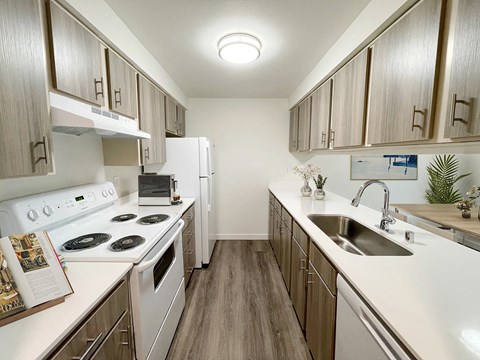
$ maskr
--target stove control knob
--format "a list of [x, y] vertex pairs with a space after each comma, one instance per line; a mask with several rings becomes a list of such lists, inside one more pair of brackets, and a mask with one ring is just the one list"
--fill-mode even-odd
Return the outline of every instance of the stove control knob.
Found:
[[104, 190], [102, 191], [102, 195], [105, 199], [108, 195], [108, 194], [106, 190]]
[[39, 218], [39, 214], [37, 210], [33, 209], [32, 209], [28, 211], [27, 216], [31, 221], [35, 221]]
[[111, 188], [108, 190], [109, 194], [113, 196], [114, 195], [114, 191], [113, 188]]
[[53, 216], [54, 210], [51, 206], [48, 205], [43, 208], [43, 212], [46, 216], [50, 217], [52, 214]]

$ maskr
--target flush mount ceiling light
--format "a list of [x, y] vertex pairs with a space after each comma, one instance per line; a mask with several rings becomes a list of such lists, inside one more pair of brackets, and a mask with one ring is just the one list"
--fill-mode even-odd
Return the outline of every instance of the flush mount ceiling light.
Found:
[[219, 57], [228, 62], [238, 64], [245, 64], [254, 61], [259, 58], [260, 54], [261, 44], [257, 38], [251, 35], [243, 33], [234, 33], [222, 37], [218, 43]]

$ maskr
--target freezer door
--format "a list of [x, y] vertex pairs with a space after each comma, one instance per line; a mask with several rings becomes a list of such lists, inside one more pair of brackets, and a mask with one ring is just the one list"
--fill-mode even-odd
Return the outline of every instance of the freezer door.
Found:
[[199, 146], [200, 164], [200, 177], [204, 177], [209, 176], [215, 173], [214, 160], [214, 151], [215, 147], [213, 143], [207, 138], [199, 138], [199, 143], [198, 141]]

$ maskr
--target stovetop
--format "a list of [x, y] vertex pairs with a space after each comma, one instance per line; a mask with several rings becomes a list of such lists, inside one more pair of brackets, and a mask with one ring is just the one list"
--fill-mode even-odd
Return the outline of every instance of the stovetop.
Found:
[[[109, 261], [138, 263], [181, 216], [181, 207], [171, 206], [138, 206], [135, 196], [119, 199], [118, 201], [106, 208], [56, 228], [48, 231], [50, 238], [57, 252], [62, 255], [68, 261]], [[63, 244], [68, 241], [84, 235], [100, 233], [111, 235], [110, 239], [92, 248], [75, 251], [65, 251]], [[112, 250], [112, 244], [126, 237], [134, 237], [134, 241], [138, 241], [137, 237], [145, 239], [138, 246], [122, 251]], [[143, 224], [140, 219], [149, 216], [163, 214], [164, 221], [157, 223]], [[111, 219], [124, 214], [133, 214], [137, 216], [128, 220], [119, 222]]]

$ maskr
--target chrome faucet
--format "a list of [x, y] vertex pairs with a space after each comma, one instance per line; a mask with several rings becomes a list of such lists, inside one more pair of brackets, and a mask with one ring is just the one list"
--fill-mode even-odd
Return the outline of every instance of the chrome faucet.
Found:
[[383, 188], [384, 192], [384, 204], [382, 210], [381, 208], [382, 214], [379, 227], [380, 229], [389, 232], [389, 224], [394, 224], [396, 221], [390, 213], [389, 208], [389, 199], [390, 195], [389, 190], [387, 186], [384, 182], [377, 180], [368, 180], [360, 187], [355, 197], [350, 204], [356, 208], [360, 203], [361, 196], [362, 196], [365, 189], [372, 184], [379, 184]]

